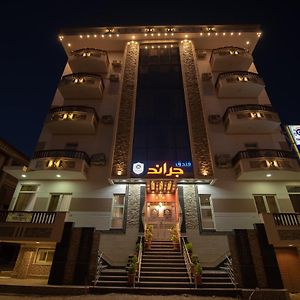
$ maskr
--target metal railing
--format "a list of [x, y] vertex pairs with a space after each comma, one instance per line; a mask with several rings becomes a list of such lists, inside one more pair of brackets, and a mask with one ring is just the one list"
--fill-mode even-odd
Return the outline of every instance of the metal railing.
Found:
[[67, 112], [73, 112], [77, 111], [78, 112], [83, 112], [90, 113], [94, 114], [97, 121], [98, 123], [99, 119], [98, 115], [96, 111], [93, 107], [85, 106], [76, 106], [72, 105], [74, 106], [66, 106], [54, 107], [50, 109], [49, 113], [51, 114]]
[[56, 149], [54, 150], [48, 150], [36, 151], [34, 154], [32, 159], [44, 158], [51, 157], [65, 157], [79, 159], [85, 160], [89, 165], [90, 163], [90, 159], [88, 155], [83, 151], [70, 150], [62, 149]]
[[262, 78], [256, 73], [245, 71], [232, 71], [230, 72], [223, 72], [218, 75], [215, 85], [215, 87], [217, 87], [220, 80], [225, 79], [231, 79], [235, 80], [235, 77], [237, 80], [239, 76], [245, 76], [249, 79], [248, 80], [253, 82], [256, 83], [264, 85], [264, 82]]
[[243, 48], [232, 46], [228, 46], [224, 47], [216, 48], [212, 50], [210, 58], [210, 63], [212, 60], [213, 55], [221, 55], [219, 56], [231, 55], [230, 51], [236, 51], [239, 53], [234, 53], [240, 56], [250, 56], [251, 58], [251, 55], [248, 50]]
[[105, 89], [104, 88], [104, 83], [102, 77], [99, 75], [92, 74], [88, 73], [80, 72], [82, 73], [74, 73], [63, 76], [59, 84], [67, 84], [74, 83], [74, 80], [83, 78], [86, 80], [83, 82], [92, 84], [96, 81], [100, 81], [101, 85], [101, 90]]
[[223, 116], [223, 123], [227, 118], [228, 114], [233, 112], [250, 111], [265, 111], [269, 112], [276, 113], [273, 107], [271, 106], [255, 104], [247, 104], [243, 105], [237, 105], [228, 107], [225, 112]]
[[19, 222], [23, 223], [40, 224], [53, 224], [55, 221], [56, 216], [57, 212], [45, 212], [35, 211], [31, 212], [21, 211], [0, 211], [0, 222], [3, 223], [15, 223]]
[[139, 284], [140, 280], [141, 267], [142, 261], [143, 245], [143, 238], [144, 237], [140, 236], [139, 246], [138, 259], [138, 268], [137, 281]]
[[300, 213], [273, 213], [273, 217], [275, 225], [278, 226], [300, 226]]
[[100, 280], [101, 272], [103, 268], [102, 260], [103, 252], [99, 252], [101, 251], [98, 248], [97, 259], [97, 263], [95, 276], [93, 281], [92, 281], [95, 287], [97, 284]]
[[226, 259], [224, 265], [225, 266], [220, 268], [227, 272], [228, 275], [232, 284], [233, 284], [236, 289], [238, 284], [235, 279], [234, 274], [232, 263], [232, 258], [231, 258], [227, 255], [226, 254]]
[[192, 278], [192, 274], [191, 270], [192, 266], [193, 265], [191, 261], [190, 256], [186, 247], [184, 238], [182, 237], [180, 237], [180, 248], [182, 255], [183, 255], [186, 267], [190, 282], [191, 284], [193, 280]]
[[107, 53], [107, 51], [95, 48], [85, 48], [81, 49], [73, 50], [71, 54], [76, 57], [83, 57], [87, 58], [92, 57], [97, 57], [99, 58], [104, 56], [105, 58], [106, 65], [110, 64], [109, 63], [109, 59]]
[[289, 151], [280, 150], [274, 149], [249, 149], [244, 151], [240, 151], [234, 156], [232, 160], [232, 164], [235, 165], [238, 161], [242, 159], [257, 158], [266, 157], [287, 158], [291, 158], [296, 159], [296, 155], [293, 152]]

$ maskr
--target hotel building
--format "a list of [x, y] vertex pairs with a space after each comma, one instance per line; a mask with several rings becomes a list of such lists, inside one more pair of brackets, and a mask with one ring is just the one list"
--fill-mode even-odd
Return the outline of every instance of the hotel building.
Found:
[[8, 212], [1, 212], [0, 240], [20, 244], [19, 255], [11, 275], [20, 278], [40, 277], [49, 278], [49, 284], [82, 284], [93, 279], [96, 271], [97, 252], [112, 267], [125, 267], [147, 225], [153, 225], [153, 240], [164, 241], [169, 239], [169, 229], [173, 226], [179, 228], [182, 237], [189, 241], [204, 268], [218, 268], [228, 256], [231, 260], [236, 282], [238, 287], [281, 288], [296, 291], [300, 289], [299, 247], [300, 243], [300, 169], [297, 157], [291, 150], [281, 129], [278, 113], [272, 108], [263, 80], [255, 68], [253, 53], [261, 35], [259, 27], [251, 25], [229, 26], [188, 25], [184, 26], [142, 26], [76, 29], [63, 31], [59, 37], [68, 59], [28, 169], [9, 167], [5, 171], [19, 180]]

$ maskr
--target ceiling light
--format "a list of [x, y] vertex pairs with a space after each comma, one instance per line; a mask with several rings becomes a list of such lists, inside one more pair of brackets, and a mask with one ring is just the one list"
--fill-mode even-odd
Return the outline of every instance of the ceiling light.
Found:
[[62, 176], [60, 174], [56, 174], [56, 177], [59, 178]]
[[21, 177], [26, 178], [27, 176], [28, 175], [22, 174]]
[[271, 177], [273, 175], [269, 173], [265, 175], [267, 176], [265, 177]]

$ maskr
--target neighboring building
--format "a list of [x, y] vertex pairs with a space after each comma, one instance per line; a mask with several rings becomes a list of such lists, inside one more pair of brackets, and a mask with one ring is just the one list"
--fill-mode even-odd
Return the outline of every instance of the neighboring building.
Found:
[[7, 210], [11, 201], [14, 192], [18, 181], [16, 178], [10, 175], [3, 171], [3, 167], [24, 166], [28, 166], [30, 160], [26, 156], [4, 140], [0, 138], [0, 210]]
[[[293, 291], [300, 289], [299, 234], [300, 169], [297, 157], [290, 151], [280, 128], [280, 118], [272, 107], [265, 90], [264, 82], [257, 72], [253, 60], [252, 54], [261, 34], [257, 26], [190, 26], [173, 26], [94, 28], [64, 31], [59, 38], [68, 56], [68, 61], [38, 142], [37, 149], [26, 172], [10, 168], [5, 170], [19, 180], [6, 220], [0, 227], [1, 239], [7, 241], [18, 240], [22, 247], [12, 276], [23, 278], [50, 275], [49, 283], [66, 284], [81, 284], [94, 277], [98, 247], [106, 261], [113, 266], [125, 266], [129, 255], [133, 253], [137, 239], [148, 223], [154, 225], [154, 240], [169, 239], [169, 228], [174, 225], [178, 226], [182, 234], [190, 241], [203, 266], [216, 268], [231, 253], [238, 284], [243, 287], [282, 287], [281, 278], [285, 287]], [[25, 212], [16, 215], [15, 210]]]
[[[13, 168], [19, 166], [28, 166], [29, 160], [26, 156], [4, 140], [0, 138], [0, 220], [3, 221], [3, 215], [6, 215], [6, 211], [7, 211], [14, 193], [16, 187], [18, 182], [16, 178], [10, 175], [2, 170], [6, 167]], [[11, 243], [2, 243], [1, 239], [4, 236], [0, 236], [0, 271], [10, 269], [14, 267], [15, 261], [18, 255], [19, 245]]]

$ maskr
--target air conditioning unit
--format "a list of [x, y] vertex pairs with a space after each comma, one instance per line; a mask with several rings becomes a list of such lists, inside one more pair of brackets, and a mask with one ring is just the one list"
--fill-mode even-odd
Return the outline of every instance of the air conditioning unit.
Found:
[[123, 65], [122, 64], [120, 60], [113, 60], [112, 62], [112, 66], [115, 68], [119, 68]]
[[210, 81], [212, 78], [212, 74], [210, 73], [202, 73], [202, 78], [201, 76], [202, 80], [203, 81]]
[[113, 73], [111, 75], [110, 73], [109, 80], [112, 82], [119, 82], [119, 74]]
[[203, 50], [197, 50], [196, 52], [198, 60], [199, 59], [205, 59], [207, 54], [207, 52]]
[[216, 154], [215, 157], [215, 162], [217, 167], [220, 168], [230, 168], [232, 167], [231, 156], [228, 154]]
[[113, 124], [113, 119], [112, 115], [103, 115], [101, 118], [101, 123], [106, 124]]
[[211, 124], [217, 124], [221, 123], [222, 119], [220, 115], [218, 114], [212, 114], [208, 116], [208, 122]]

